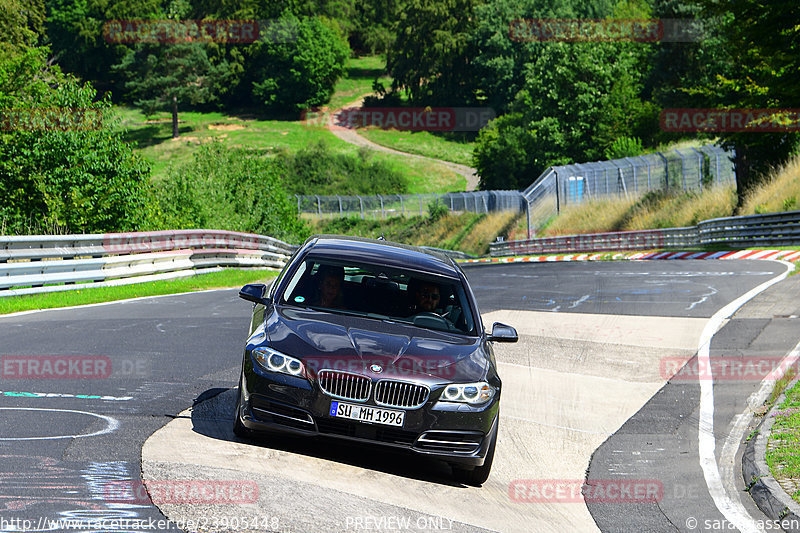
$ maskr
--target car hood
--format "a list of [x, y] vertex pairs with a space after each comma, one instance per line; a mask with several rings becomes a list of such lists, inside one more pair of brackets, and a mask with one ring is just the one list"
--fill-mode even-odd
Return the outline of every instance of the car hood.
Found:
[[427, 382], [431, 384], [446, 381], [476, 381], [485, 379], [489, 363], [481, 345], [481, 338], [450, 334], [394, 322], [306, 310], [284, 308], [275, 310], [267, 319], [265, 344], [278, 351], [301, 359], [312, 374], [324, 369], [348, 371], [379, 378], [393, 378]]

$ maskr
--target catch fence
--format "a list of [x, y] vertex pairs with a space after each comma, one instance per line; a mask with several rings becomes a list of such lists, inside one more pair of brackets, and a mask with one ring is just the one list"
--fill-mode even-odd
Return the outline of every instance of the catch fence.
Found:
[[421, 194], [363, 195], [335, 195], [331, 196], [317, 195], [296, 195], [298, 210], [301, 214], [305, 214], [321, 218], [356, 217], [363, 219], [384, 219], [396, 216], [406, 216], [425, 215], [430, 212], [431, 207], [438, 204], [453, 212], [487, 213], [497, 211], [522, 211], [525, 206], [524, 198], [519, 191], [476, 191], [472, 192], [456, 192], [440, 194], [425, 193]]
[[566, 208], [596, 199], [615, 197], [635, 198], [647, 192], [655, 190], [698, 190], [705, 187], [718, 186], [731, 186], [735, 184], [735, 175], [732, 152], [713, 145], [707, 145], [697, 148], [683, 148], [670, 151], [612, 160], [549, 167], [528, 187], [522, 192], [528, 206], [528, 228], [529, 238], [540, 228]]

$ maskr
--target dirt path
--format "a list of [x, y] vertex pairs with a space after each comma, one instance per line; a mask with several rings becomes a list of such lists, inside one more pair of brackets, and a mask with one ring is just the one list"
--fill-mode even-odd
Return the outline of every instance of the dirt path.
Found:
[[[479, 182], [479, 177], [476, 169], [468, 166], [420, 155], [404, 152], [383, 146], [373, 142], [358, 134], [355, 128], [349, 128], [336, 124], [333, 118], [338, 115], [341, 109], [337, 109], [330, 114], [331, 119], [327, 121], [327, 126], [330, 132], [342, 140], [353, 145], [366, 147], [376, 151], [395, 154], [407, 157], [426, 160], [440, 164], [465, 177], [467, 182], [466, 190], [469, 191], [477, 190]], [[362, 107], [366, 95], [347, 105], [346, 107]]]

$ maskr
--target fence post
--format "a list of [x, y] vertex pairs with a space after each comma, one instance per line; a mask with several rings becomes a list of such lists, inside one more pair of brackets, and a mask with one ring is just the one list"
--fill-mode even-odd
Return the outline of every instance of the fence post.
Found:
[[648, 191], [652, 189], [651, 180], [651, 166], [648, 159], [643, 155], [638, 157], [642, 158], [645, 162], [646, 166], [647, 164], [648, 178]]
[[295, 195], [295, 196], [297, 200], [298, 212], [298, 216], [301, 212], [301, 204], [299, 195]]
[[555, 179], [556, 201], [556, 213], [560, 215], [560, 193], [559, 186], [558, 171], [554, 171]]
[[701, 190], [703, 185], [703, 154], [695, 148], [689, 147], [698, 155], [698, 180]]
[[630, 159], [629, 157], [625, 157], [624, 159], [630, 164], [633, 170], [634, 189], [634, 193], [638, 192], [637, 179], [637, 175], [636, 168], [637, 168]]
[[363, 221], [364, 217], [364, 213], [363, 198], [362, 200], [361, 196], [357, 196], [359, 200], [360, 206], [361, 218]]
[[400, 200], [401, 210], [401, 216], [404, 216], [403, 200], [403, 196], [400, 194], [398, 194], [399, 200]]
[[669, 166], [668, 161], [666, 157], [663, 153], [659, 152], [656, 152], [657, 155], [661, 157], [664, 163], [665, 179], [665, 184], [664, 189], [665, 191], [669, 190]]
[[338, 200], [339, 205], [340, 217], [341, 218], [343, 217], [343, 213], [342, 202], [341, 197], [338, 195], [336, 195]]
[[319, 218], [321, 218], [321, 201], [319, 195], [315, 195], [316, 199], [317, 199], [318, 213]]
[[681, 161], [681, 166], [682, 184], [684, 192], [687, 190], [686, 179], [686, 166], [685, 161], [683, 157], [683, 154], [678, 150], [680, 149], [676, 149], [675, 151], [678, 155]]
[[525, 205], [526, 216], [527, 224], [527, 238], [529, 241], [532, 237], [531, 226], [530, 205], [527, 198], [523, 197]]
[[376, 195], [378, 196], [380, 203], [382, 216], [382, 220], [385, 220], [386, 216], [384, 208], [384, 204], [382, 196], [380, 194]]

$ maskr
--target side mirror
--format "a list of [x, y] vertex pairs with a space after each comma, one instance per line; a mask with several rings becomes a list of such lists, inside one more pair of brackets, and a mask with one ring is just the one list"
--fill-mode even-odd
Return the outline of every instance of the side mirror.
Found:
[[515, 328], [501, 323], [493, 323], [492, 332], [488, 337], [488, 341], [503, 342], [518, 342], [518, 335]]
[[246, 284], [239, 292], [239, 297], [245, 300], [260, 304], [266, 305], [270, 303], [270, 299], [265, 297], [266, 285], [262, 284]]

